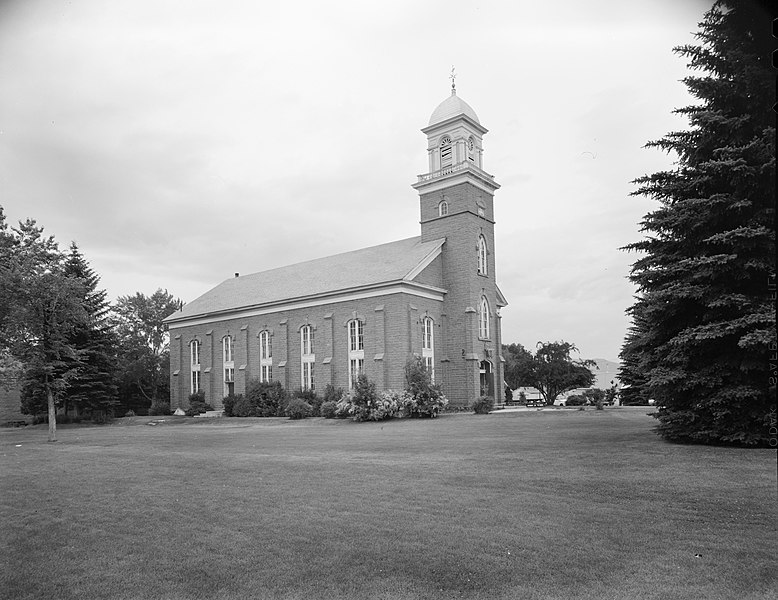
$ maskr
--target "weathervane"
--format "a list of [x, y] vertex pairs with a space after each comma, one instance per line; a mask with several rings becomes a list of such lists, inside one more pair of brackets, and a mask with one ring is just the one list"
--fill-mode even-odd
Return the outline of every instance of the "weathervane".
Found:
[[455, 81], [456, 75], [454, 66], [452, 65], [451, 73], [449, 77], [451, 80], [451, 91], [452, 95], [456, 95]]

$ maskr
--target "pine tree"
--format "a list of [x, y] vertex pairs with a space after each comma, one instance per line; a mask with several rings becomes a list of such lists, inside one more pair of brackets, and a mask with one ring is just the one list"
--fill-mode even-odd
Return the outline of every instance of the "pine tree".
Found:
[[79, 352], [74, 364], [68, 366], [74, 368], [74, 375], [69, 380], [66, 397], [66, 403], [77, 408], [79, 412], [88, 412], [95, 416], [108, 414], [118, 402], [116, 375], [117, 369], [117, 339], [108, 317], [110, 308], [105, 291], [97, 288], [100, 279], [85, 259], [74, 241], [70, 247], [70, 252], [63, 268], [64, 274], [81, 282], [84, 291], [82, 300], [88, 320], [70, 333], [70, 344]]
[[638, 178], [636, 194], [659, 200], [661, 207], [645, 216], [641, 227], [648, 237], [626, 248], [645, 253], [632, 266], [630, 279], [638, 286], [638, 298], [631, 310], [635, 322], [621, 353], [625, 373], [640, 396], [656, 399], [659, 434], [669, 440], [700, 443], [762, 445], [769, 443], [769, 410], [776, 389], [770, 378], [770, 353], [776, 343], [773, 298], [775, 279], [774, 199], [775, 195], [775, 118], [772, 107], [775, 78], [770, 65], [772, 47], [769, 14], [754, 3], [718, 0], [705, 15], [696, 36], [700, 44], [675, 48], [699, 74], [683, 79], [698, 103], [675, 111], [689, 118], [691, 129], [672, 133], [647, 145], [678, 154], [678, 161], [675, 169]]

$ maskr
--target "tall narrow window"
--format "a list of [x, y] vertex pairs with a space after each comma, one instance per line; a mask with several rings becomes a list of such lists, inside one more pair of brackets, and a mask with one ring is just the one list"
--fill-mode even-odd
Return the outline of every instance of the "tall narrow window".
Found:
[[269, 331], [265, 330], [259, 334], [260, 356], [260, 380], [263, 382], [268, 382], [272, 381], [272, 337]]
[[315, 363], [314, 342], [314, 330], [311, 325], [307, 325], [300, 328], [301, 344], [301, 389], [315, 391], [314, 367]]
[[222, 343], [223, 347], [224, 395], [227, 396], [234, 394], [234, 367], [233, 344], [233, 338], [228, 335], [223, 338]]
[[478, 274], [483, 275], [487, 275], [487, 248], [486, 241], [483, 235], [480, 235], [478, 242]]
[[444, 216], [448, 215], [448, 201], [444, 200], [440, 202], [438, 207], [439, 211], [439, 216]]
[[445, 136], [441, 139], [440, 146], [440, 155], [441, 169], [453, 165], [453, 148], [451, 140], [449, 136]]
[[191, 382], [191, 393], [196, 393], [201, 390], [201, 372], [200, 349], [200, 342], [197, 340], [193, 340], [190, 344], [190, 360]]
[[490, 320], [489, 305], [485, 296], [482, 296], [479, 307], [478, 315], [479, 321], [479, 337], [483, 339], [490, 339]]
[[355, 319], [348, 322], [347, 328], [348, 330], [348, 349], [349, 371], [349, 388], [353, 388], [356, 382], [358, 377], [364, 370], [364, 324], [360, 319]]
[[468, 138], [467, 145], [467, 152], [468, 158], [471, 162], [475, 162], [475, 146], [474, 139], [472, 136]]
[[422, 359], [433, 383], [435, 379], [434, 372], [434, 323], [431, 317], [425, 317], [422, 322]]

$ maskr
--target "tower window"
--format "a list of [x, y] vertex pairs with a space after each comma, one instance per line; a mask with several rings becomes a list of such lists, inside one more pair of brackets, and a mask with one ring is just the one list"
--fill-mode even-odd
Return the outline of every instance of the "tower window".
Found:
[[438, 208], [439, 216], [444, 216], [448, 215], [449, 207], [448, 208], [448, 203], [445, 199], [439, 203]]
[[475, 162], [475, 152], [474, 154], [475, 147], [474, 140], [472, 136], [468, 138], [467, 145], [467, 149], [468, 158], [471, 162]]
[[441, 141], [440, 146], [440, 155], [441, 169], [453, 165], [453, 148], [451, 140], [449, 136], [444, 136]]
[[481, 275], [487, 275], [487, 248], [486, 241], [483, 235], [480, 235], [478, 241], [477, 272]]
[[478, 316], [479, 322], [479, 338], [484, 339], [490, 339], [490, 320], [489, 305], [485, 296], [482, 296], [479, 306]]

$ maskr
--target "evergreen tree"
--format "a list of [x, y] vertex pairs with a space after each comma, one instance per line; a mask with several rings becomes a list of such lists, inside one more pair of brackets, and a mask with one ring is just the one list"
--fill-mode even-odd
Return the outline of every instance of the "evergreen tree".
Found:
[[111, 413], [118, 402], [118, 395], [116, 379], [117, 363], [117, 337], [108, 318], [110, 306], [106, 299], [106, 292], [97, 288], [100, 278], [86, 261], [75, 242], [70, 245], [70, 252], [62, 270], [66, 276], [79, 280], [82, 284], [84, 292], [82, 301], [88, 320], [73, 330], [70, 336], [71, 345], [78, 351], [78, 357], [75, 363], [68, 366], [74, 369], [75, 375], [70, 379], [65, 401], [81, 412], [86, 411], [97, 415]]
[[678, 154], [678, 161], [675, 169], [638, 178], [636, 194], [651, 197], [661, 205], [642, 220], [642, 229], [648, 236], [626, 248], [644, 253], [632, 266], [630, 279], [638, 286], [638, 298], [631, 311], [635, 323], [622, 350], [622, 375], [638, 394], [657, 401], [658, 434], [673, 441], [754, 445], [768, 443], [770, 405], [776, 389], [770, 378], [770, 347], [775, 348], [775, 312], [771, 294], [775, 281], [774, 199], [775, 195], [775, 117], [772, 111], [775, 78], [770, 65], [772, 46], [769, 14], [752, 3], [720, 0], [706, 13], [696, 36], [700, 44], [677, 47], [674, 51], [690, 60], [689, 67], [701, 73], [683, 79], [698, 103], [675, 111], [689, 118], [691, 130], [671, 133], [647, 145]]

